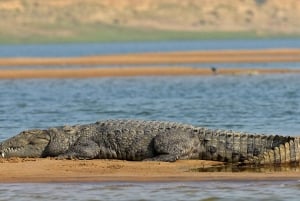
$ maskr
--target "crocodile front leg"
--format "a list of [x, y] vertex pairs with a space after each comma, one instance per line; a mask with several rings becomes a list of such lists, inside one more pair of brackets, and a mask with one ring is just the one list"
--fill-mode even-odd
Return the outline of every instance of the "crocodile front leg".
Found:
[[94, 141], [82, 138], [80, 138], [76, 143], [67, 150], [67, 152], [58, 156], [58, 159], [93, 159], [98, 157], [100, 152], [100, 148], [97, 143], [94, 142]]

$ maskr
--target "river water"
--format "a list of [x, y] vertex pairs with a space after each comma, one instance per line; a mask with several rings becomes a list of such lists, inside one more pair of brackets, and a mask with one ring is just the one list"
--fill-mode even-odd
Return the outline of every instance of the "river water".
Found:
[[272, 182], [264, 181], [256, 182], [252, 182], [182, 182], [160, 183], [126, 183], [122, 182], [112, 183], [108, 182], [104, 183], [61, 183], [39, 184], [0, 184], [0, 200], [20, 201], [25, 200], [68, 200], [72, 201], [87, 200], [97, 200], [101, 201], [114, 200], [146, 201], [157, 200], [162, 201], [177, 200], [184, 201], [188, 200], [195, 201], [217, 201], [221, 200], [228, 201], [246, 201], [253, 200], [276, 201], [286, 200], [293, 201], [299, 201], [300, 181], [288, 181]]
[[230, 49], [234, 50], [243, 49], [259, 49], [282, 48], [300, 48], [300, 40], [296, 38], [297, 39], [264, 39], [250, 40], [252, 39], [244, 40], [216, 40], [194, 41], [195, 40], [187, 41], [170, 41], [148, 42], [134, 42], [112, 43], [89, 43], [67, 44], [52, 44], [12, 45], [0, 45], [0, 57], [71, 57], [93, 55], [137, 53], [146, 52], [157, 52], [180, 51], [207, 50], [226, 50]]
[[46, 128], [52, 126], [68, 124], [89, 123], [98, 120], [124, 118], [160, 120], [184, 122], [199, 126], [247, 131], [253, 133], [265, 133], [289, 135], [295, 135], [300, 134], [300, 82], [299, 75], [285, 74], [286, 75], [224, 76], [220, 75], [214, 76], [148, 77], [107, 78], [93, 79], [44, 79], [22, 80], [0, 80], [0, 140], [5, 139], [25, 129], [36, 128]]
[[[92, 79], [36, 79], [14, 80], [0, 80], [0, 140], [4, 140], [26, 129], [37, 128], [44, 128], [67, 124], [90, 123], [98, 120], [122, 118], [143, 119], [151, 119], [182, 122], [204, 127], [229, 129], [257, 133], [278, 134], [295, 136], [300, 134], [300, 80], [298, 74], [285, 74], [281, 75], [197, 76], [189, 76], [173, 77], [169, 76], [153, 77], [96, 78]], [[121, 182], [87, 183], [16, 184], [0, 184], [0, 200], [287, 200], [299, 200], [300, 181], [260, 182], [222, 182], [185, 182], [157, 183], [125, 183]], [[104, 44], [35, 45], [25, 46], [0, 46], [0, 57], [29, 56], [72, 56], [134, 52], [219, 49], [239, 49], [272, 48], [284, 47], [289, 48], [300, 48], [300, 40], [231, 41], [181, 42], [139, 43]], [[289, 66], [283, 63], [272, 63], [265, 66], [284, 68]], [[291, 68], [300, 68], [300, 63], [293, 63]], [[254, 67], [250, 62], [247, 66]]]

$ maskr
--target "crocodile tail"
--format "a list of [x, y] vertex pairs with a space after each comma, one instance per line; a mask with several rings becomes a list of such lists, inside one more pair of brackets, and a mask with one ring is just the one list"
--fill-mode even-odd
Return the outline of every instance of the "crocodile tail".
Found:
[[299, 161], [299, 152], [300, 150], [299, 139], [293, 138], [287, 136], [269, 135], [256, 135], [238, 132], [236, 132], [229, 130], [216, 130], [203, 128], [199, 130], [199, 131], [203, 145], [203, 149], [200, 154], [200, 159], [207, 160], [211, 160], [235, 163], [241, 162], [239, 163], [256, 164], [256, 163], [263, 164], [279, 164], [289, 162]]
[[247, 143], [245, 146], [241, 146], [245, 140], [245, 136], [240, 133], [234, 132], [230, 130], [217, 130], [202, 128], [200, 131], [200, 135], [202, 139], [204, 150], [201, 151], [200, 159], [206, 160], [210, 160], [228, 162], [237, 162], [241, 161], [245, 157], [244, 155], [247, 151]]
[[300, 159], [300, 138], [298, 137], [293, 138], [291, 137], [282, 137], [287, 139], [289, 140], [285, 142], [275, 146], [270, 149], [266, 151], [257, 158], [253, 158], [248, 161], [249, 163], [262, 164], [260, 165], [271, 164], [278, 164], [278, 165], [282, 164], [299, 163]]

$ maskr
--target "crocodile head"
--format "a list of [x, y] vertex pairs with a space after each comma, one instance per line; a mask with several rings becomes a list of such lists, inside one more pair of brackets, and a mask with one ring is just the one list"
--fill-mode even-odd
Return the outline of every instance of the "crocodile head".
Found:
[[24, 131], [19, 134], [0, 143], [0, 157], [6, 158], [13, 157], [42, 157], [45, 150], [50, 141], [50, 136], [47, 130], [29, 130], [28, 131]]

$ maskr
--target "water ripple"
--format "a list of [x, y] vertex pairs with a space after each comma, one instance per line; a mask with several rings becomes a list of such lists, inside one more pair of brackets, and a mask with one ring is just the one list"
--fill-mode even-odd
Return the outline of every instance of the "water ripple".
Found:
[[274, 181], [272, 182], [183, 182], [161, 183], [104, 183], [63, 183], [41, 184], [0, 184], [0, 200], [58, 200], [66, 201], [67, 200], [132, 200], [136, 201], [141, 200], [145, 200], [149, 201], [154, 200], [172, 200], [176, 201], [183, 200], [189, 200], [193, 201], [204, 200], [204, 201], [211, 200], [285, 200], [298, 200], [299, 193], [299, 182], [295, 181], [282, 182]]

